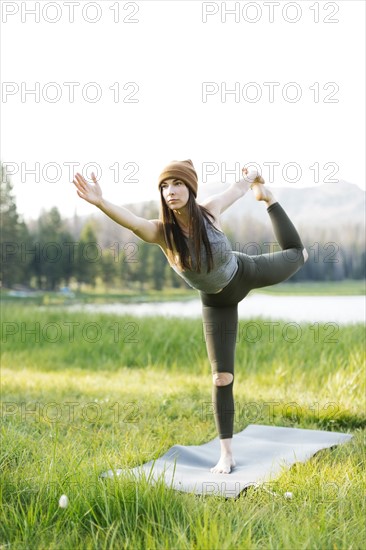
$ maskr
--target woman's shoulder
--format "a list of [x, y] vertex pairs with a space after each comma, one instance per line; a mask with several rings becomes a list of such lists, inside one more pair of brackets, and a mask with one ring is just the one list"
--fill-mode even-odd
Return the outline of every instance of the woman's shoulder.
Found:
[[163, 224], [162, 220], [158, 219], [150, 219], [149, 221], [153, 224], [154, 224], [158, 233], [163, 233]]
[[201, 210], [203, 210], [203, 215], [206, 225], [211, 225], [215, 228], [222, 232], [222, 230], [218, 213], [209, 207], [205, 205], [199, 205], [201, 206]]
[[156, 235], [155, 244], [159, 245], [163, 250], [165, 253], [167, 248], [166, 243], [164, 228], [164, 225], [161, 219], [151, 219], [150, 222], [154, 224], [156, 228]]

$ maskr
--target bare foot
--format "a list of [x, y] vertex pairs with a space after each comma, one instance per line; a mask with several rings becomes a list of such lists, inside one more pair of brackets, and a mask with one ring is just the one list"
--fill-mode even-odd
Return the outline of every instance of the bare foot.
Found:
[[251, 188], [253, 192], [255, 198], [259, 201], [264, 201], [269, 205], [275, 203], [273, 202], [277, 202], [269, 188], [265, 186], [261, 183], [254, 183]]
[[231, 472], [232, 468], [236, 467], [236, 463], [234, 459], [231, 454], [226, 454], [221, 456], [219, 462], [212, 468], [209, 470], [213, 473], [223, 473], [227, 474]]

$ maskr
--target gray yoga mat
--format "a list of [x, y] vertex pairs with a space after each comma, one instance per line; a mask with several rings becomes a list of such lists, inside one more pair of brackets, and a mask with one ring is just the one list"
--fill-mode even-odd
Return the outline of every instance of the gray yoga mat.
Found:
[[161, 457], [131, 469], [107, 470], [100, 477], [112, 477], [121, 475], [125, 472], [132, 475], [132, 479], [138, 479], [143, 477], [152, 483], [162, 480], [170, 487], [180, 491], [204, 495], [215, 495], [227, 498], [236, 498], [246, 487], [259, 485], [270, 482], [285, 469], [297, 462], [304, 462], [320, 450], [348, 442], [353, 436], [349, 434], [316, 430], [250, 424], [241, 432], [234, 434], [232, 445], [236, 466], [230, 474], [212, 474], [209, 469], [217, 463], [220, 453], [220, 443], [218, 437], [208, 443], [197, 446], [174, 445]]

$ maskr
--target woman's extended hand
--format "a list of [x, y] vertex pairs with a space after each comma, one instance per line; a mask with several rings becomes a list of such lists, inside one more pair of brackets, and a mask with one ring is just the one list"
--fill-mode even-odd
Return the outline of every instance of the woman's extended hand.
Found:
[[102, 198], [102, 191], [96, 178], [94, 173], [92, 172], [91, 176], [93, 181], [93, 184], [87, 182], [81, 174], [77, 173], [76, 174], [73, 182], [77, 189], [77, 193], [81, 198], [90, 203], [96, 206], [100, 205]]
[[257, 169], [253, 169], [249, 171], [247, 168], [242, 168], [242, 173], [244, 180], [248, 181], [252, 184], [255, 183], [259, 183], [264, 184], [265, 182], [263, 178], [260, 174]]

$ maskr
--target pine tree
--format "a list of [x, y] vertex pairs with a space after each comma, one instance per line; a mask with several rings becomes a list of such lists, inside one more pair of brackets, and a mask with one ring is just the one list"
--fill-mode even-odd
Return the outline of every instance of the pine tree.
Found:
[[28, 255], [31, 259], [30, 267], [36, 278], [38, 288], [55, 291], [62, 281], [67, 284], [72, 274], [73, 266], [72, 253], [73, 249], [72, 244], [72, 236], [64, 227], [64, 223], [57, 208], [53, 207], [51, 210], [42, 212], [39, 217], [36, 230], [32, 234], [32, 244], [30, 242]]
[[26, 225], [17, 212], [16, 202], [13, 193], [13, 187], [9, 177], [7, 175], [4, 167], [1, 163], [0, 168], [1, 172], [0, 191], [0, 233], [1, 255], [1, 268], [0, 277], [2, 286], [10, 288], [17, 283], [28, 284], [27, 266], [29, 262], [22, 252], [27, 243], [29, 237]]
[[78, 282], [87, 284], [94, 287], [95, 285], [97, 276], [102, 272], [101, 268], [102, 254], [101, 248], [97, 241], [95, 226], [93, 222], [89, 221], [84, 226], [81, 232], [79, 243], [75, 274]]

